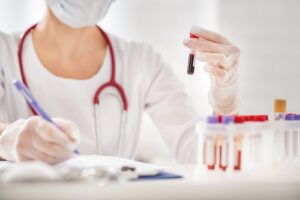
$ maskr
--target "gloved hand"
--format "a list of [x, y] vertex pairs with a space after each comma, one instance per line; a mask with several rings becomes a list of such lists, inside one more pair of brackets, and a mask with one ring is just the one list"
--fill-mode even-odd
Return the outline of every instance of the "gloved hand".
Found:
[[26, 120], [21, 119], [7, 126], [2, 133], [0, 137], [0, 157], [1, 157], [7, 160], [18, 162], [30, 160], [38, 160], [46, 162], [50, 164], [55, 164], [65, 160], [71, 157], [80, 140], [79, 130], [75, 124], [66, 120], [55, 118], [53, 119], [61, 129], [60, 130], [52, 124], [37, 116], [33, 116]]
[[227, 39], [224, 37], [214, 32], [206, 30], [202, 28], [198, 27], [192, 27], [191, 32], [200, 38], [191, 38], [184, 41], [184, 45], [188, 47], [196, 52], [196, 56], [198, 60], [207, 63], [203, 68], [210, 74], [211, 80], [210, 99], [210, 103], [213, 107], [216, 114], [233, 114], [237, 113], [238, 99], [238, 86], [237, 82], [238, 76], [238, 68], [239, 64], [240, 50]]

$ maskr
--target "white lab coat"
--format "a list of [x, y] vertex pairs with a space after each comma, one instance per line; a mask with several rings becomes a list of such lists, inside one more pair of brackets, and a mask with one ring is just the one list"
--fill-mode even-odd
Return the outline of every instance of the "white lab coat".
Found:
[[[170, 67], [164, 62], [160, 56], [156, 53], [147, 45], [130, 42], [126, 42], [114, 36], [110, 35], [115, 54], [116, 66], [116, 81], [123, 86], [127, 96], [129, 105], [123, 140], [120, 147], [112, 147], [121, 149], [119, 156], [132, 159], [135, 157], [140, 134], [140, 128], [143, 111], [145, 111], [149, 114], [159, 130], [162, 136], [177, 160], [184, 163], [196, 161], [196, 157], [197, 135], [195, 131], [195, 126], [198, 116], [185, 91], [183, 85], [175, 75]], [[32, 115], [23, 97], [17, 92], [12, 84], [13, 79], [20, 79], [20, 72], [17, 57], [18, 43], [20, 38], [20, 34], [8, 34], [0, 33], [0, 116], [0, 122], [12, 122], [20, 118], [27, 118]], [[104, 145], [103, 154], [108, 154], [112, 155], [116, 154], [111, 149], [110, 143]], [[115, 144], [114, 141], [116, 137], [112, 136], [111, 144]], [[92, 153], [90, 152], [84, 152], [84, 147], [81, 148], [82, 153]], [[115, 126], [113, 122], [112, 123], [107, 126]], [[107, 137], [111, 133], [105, 133]], [[68, 102], [60, 102], [63, 104]]]

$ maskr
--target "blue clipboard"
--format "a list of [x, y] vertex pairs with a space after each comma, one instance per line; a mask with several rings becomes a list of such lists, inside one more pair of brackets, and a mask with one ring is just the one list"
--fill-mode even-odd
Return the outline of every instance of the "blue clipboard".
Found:
[[175, 179], [181, 179], [184, 177], [181, 175], [176, 174], [163, 171], [161, 171], [157, 174], [153, 175], [140, 175], [136, 181], [141, 181], [154, 180], [158, 180]]

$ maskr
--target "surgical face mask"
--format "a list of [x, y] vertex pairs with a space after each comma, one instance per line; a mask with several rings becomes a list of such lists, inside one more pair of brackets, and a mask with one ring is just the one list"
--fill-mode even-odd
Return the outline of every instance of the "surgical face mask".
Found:
[[73, 28], [80, 28], [88, 26], [93, 26], [95, 25], [104, 18], [111, 4], [115, 0], [47, 0], [47, 4], [54, 15], [64, 24]]

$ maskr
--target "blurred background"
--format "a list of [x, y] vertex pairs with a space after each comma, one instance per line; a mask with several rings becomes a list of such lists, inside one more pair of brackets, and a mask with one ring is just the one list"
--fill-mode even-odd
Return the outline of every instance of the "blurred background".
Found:
[[[166, 60], [186, 85], [187, 90], [194, 100], [196, 109], [203, 115], [211, 114], [211, 109], [208, 104], [207, 94], [209, 87], [209, 77], [203, 71], [199, 62], [194, 76], [187, 76], [186, 69], [188, 51], [182, 44], [183, 40], [188, 37], [190, 26], [195, 25], [219, 32], [227, 37], [242, 50], [240, 70], [240, 113], [252, 114], [271, 114], [273, 110], [273, 99], [278, 98], [288, 99], [287, 111], [300, 113], [300, 93], [297, 87], [300, 83], [299, 59], [300, 55], [300, 43], [298, 39], [300, 35], [300, 1], [292, 0], [194, 0], [117, 0], [111, 8], [107, 16], [100, 24], [104, 29], [129, 41], [133, 40], [151, 44]], [[0, 30], [7, 33], [23, 31], [30, 25], [40, 20], [45, 10], [45, 0], [0, 0]], [[139, 159], [159, 163], [169, 162], [173, 160], [159, 134], [149, 118], [145, 114], [140, 145]]]

